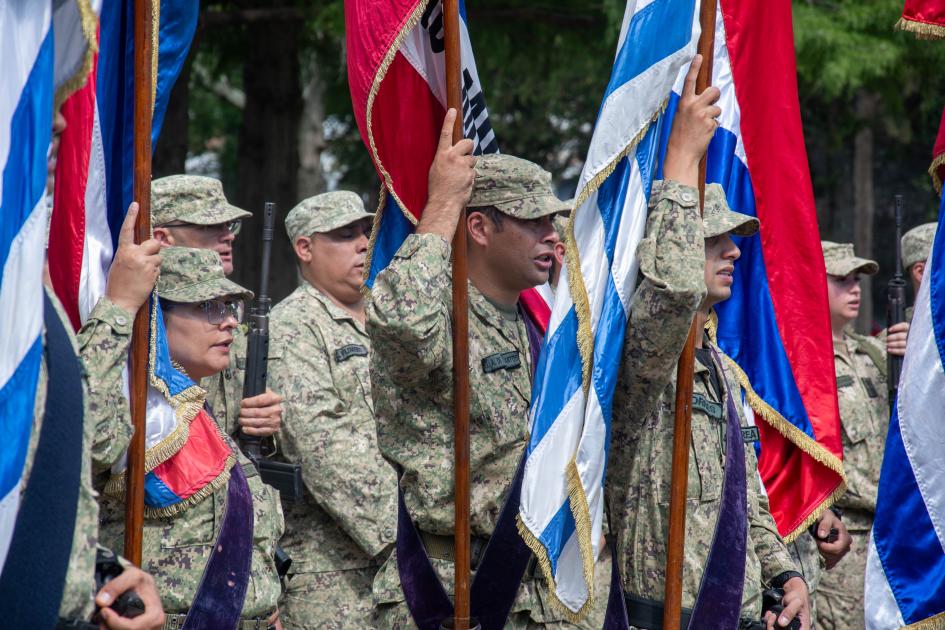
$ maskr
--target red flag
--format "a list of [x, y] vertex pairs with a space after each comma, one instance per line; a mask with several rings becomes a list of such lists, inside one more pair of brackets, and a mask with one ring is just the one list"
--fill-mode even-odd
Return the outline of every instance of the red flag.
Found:
[[943, 180], [945, 180], [945, 111], [943, 111], [942, 118], [939, 129], [933, 149], [933, 160], [929, 168], [929, 172], [934, 186], [938, 195], [942, 195]]
[[900, 30], [911, 32], [921, 39], [945, 39], [945, 3], [940, 0], [906, 0], [902, 16], [896, 26]]

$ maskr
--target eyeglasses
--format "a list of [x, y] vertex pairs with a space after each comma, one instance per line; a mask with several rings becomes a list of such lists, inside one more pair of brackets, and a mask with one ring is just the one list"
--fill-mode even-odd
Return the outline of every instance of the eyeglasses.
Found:
[[234, 300], [226, 300], [214, 299], [199, 303], [199, 307], [206, 313], [208, 321], [211, 325], [218, 325], [222, 323], [229, 317], [235, 318], [238, 323], [242, 323], [245, 310], [244, 302], [242, 299]]
[[207, 235], [211, 234], [215, 235], [226, 230], [235, 236], [240, 232], [242, 224], [242, 220], [236, 219], [231, 221], [223, 223], [208, 225], [201, 225], [183, 222], [165, 224], [157, 227], [183, 227], [198, 230], [203, 234]]

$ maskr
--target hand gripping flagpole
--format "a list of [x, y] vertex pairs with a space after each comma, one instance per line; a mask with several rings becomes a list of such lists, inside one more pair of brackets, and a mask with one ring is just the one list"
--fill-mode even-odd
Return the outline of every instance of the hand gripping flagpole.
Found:
[[[452, 242], [452, 341], [454, 420], [454, 503], [455, 589], [453, 629], [468, 630], [470, 623], [470, 496], [469, 463], [469, 391], [467, 266], [465, 213], [461, 213]], [[447, 107], [456, 109], [457, 114], [453, 130], [453, 144], [462, 140], [462, 108], [460, 84], [461, 53], [460, 46], [458, 0], [443, 0], [447, 97]]]
[[[681, 619], [682, 577], [685, 539], [687, 491], [694, 370], [695, 341], [697, 334], [702, 334], [694, 318], [678, 364], [677, 370], [669, 516], [663, 619], [663, 629], [668, 630], [680, 629]], [[699, 95], [710, 85], [714, 58], [715, 27], [717, 6], [715, 0], [703, 0], [700, 4], [700, 16], [701, 34], [697, 50], [703, 60], [697, 79], [696, 91]], [[701, 213], [704, 209], [706, 171], [706, 154], [700, 159], [698, 181]]]
[[[134, 320], [131, 349], [131, 409], [134, 432], [129, 446], [127, 467], [124, 554], [135, 565], [141, 566], [144, 505], [145, 444], [146, 407], [148, 385], [149, 337], [149, 323], [150, 305], [147, 301], [139, 309]], [[135, 227], [135, 242], [139, 244], [150, 237], [150, 191], [152, 146], [151, 141], [153, 96], [152, 74], [153, 0], [134, 0], [134, 142], [133, 199], [140, 205]]]

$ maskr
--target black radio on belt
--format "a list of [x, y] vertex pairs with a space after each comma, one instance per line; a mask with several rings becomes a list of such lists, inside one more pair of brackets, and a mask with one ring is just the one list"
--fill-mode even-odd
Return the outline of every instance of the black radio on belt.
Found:
[[[98, 548], [96, 555], [95, 571], [96, 593], [106, 584], [123, 573], [124, 568], [119, 562], [115, 553], [108, 549]], [[145, 607], [139, 595], [133, 591], [124, 591], [109, 607], [121, 616], [127, 618], [134, 618], [144, 613]], [[100, 623], [100, 616], [98, 608], [93, 618], [94, 623]]]

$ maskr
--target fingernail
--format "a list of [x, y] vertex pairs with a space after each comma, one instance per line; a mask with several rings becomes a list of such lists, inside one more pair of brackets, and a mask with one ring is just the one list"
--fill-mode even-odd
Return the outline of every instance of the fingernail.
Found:
[[822, 530], [818, 530], [818, 534], [821, 538], [825, 538], [827, 536], [828, 532], [826, 530], [820, 529]]
[[789, 621], [786, 617], [782, 616], [778, 618], [778, 622], [780, 626], [785, 627], [788, 625]]
[[107, 606], [111, 603], [112, 599], [111, 593], [106, 592], [102, 592], [98, 598], [100, 602], [102, 602], [103, 606]]

